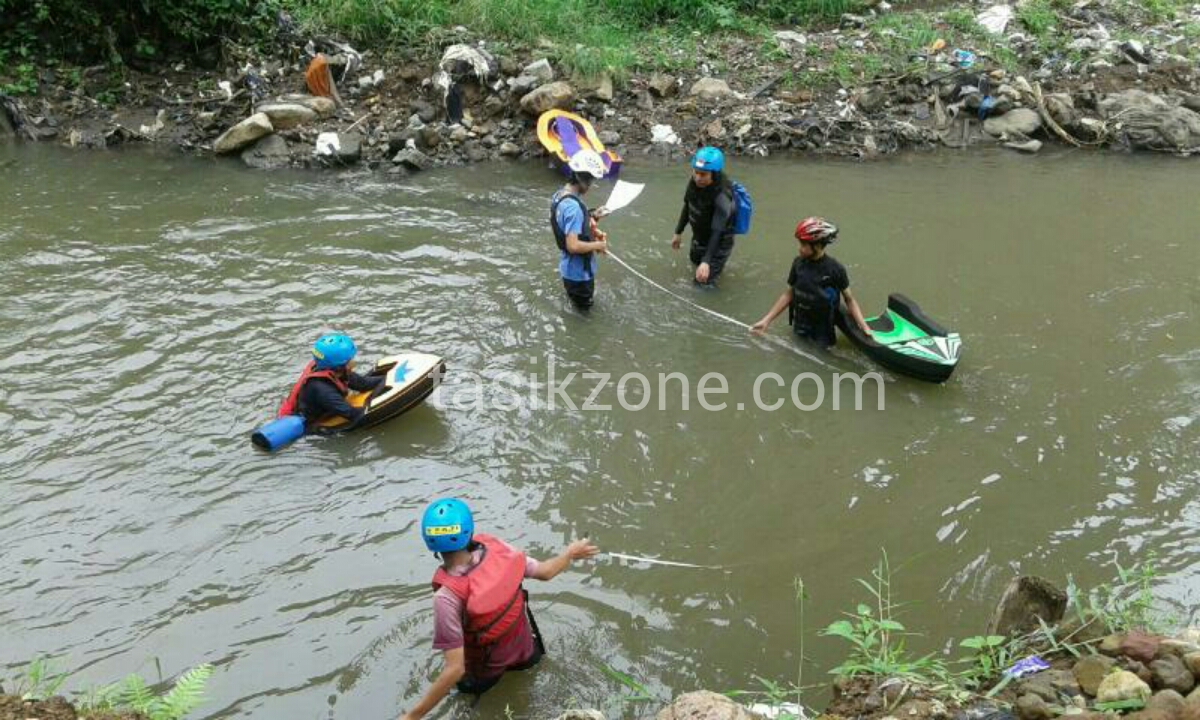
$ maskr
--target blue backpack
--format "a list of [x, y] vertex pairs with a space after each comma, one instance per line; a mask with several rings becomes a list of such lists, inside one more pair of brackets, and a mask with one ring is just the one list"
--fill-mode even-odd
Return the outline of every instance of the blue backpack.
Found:
[[744, 235], [749, 232], [753, 211], [753, 202], [747, 190], [741, 183], [734, 181], [732, 187], [736, 209], [733, 225], [733, 233], [739, 235]]

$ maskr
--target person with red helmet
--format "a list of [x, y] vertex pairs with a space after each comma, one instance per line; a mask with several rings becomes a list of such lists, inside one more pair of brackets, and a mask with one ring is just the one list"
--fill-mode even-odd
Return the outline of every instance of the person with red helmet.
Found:
[[827, 347], [836, 343], [835, 323], [840, 306], [844, 303], [846, 315], [865, 333], [871, 335], [860, 307], [850, 291], [848, 275], [843, 265], [825, 252], [825, 248], [836, 240], [838, 229], [834, 224], [820, 217], [809, 217], [799, 222], [794, 234], [799, 243], [798, 257], [794, 259], [787, 281], [787, 287], [765, 315], [750, 330], [758, 335], [764, 333], [772, 321], [787, 308], [789, 312], [789, 322], [797, 334]]
[[550, 580], [568, 568], [573, 561], [594, 557], [600, 550], [586, 538], [572, 542], [554, 558], [538, 561], [491, 535], [476, 531], [472, 513], [464, 502], [454, 497], [432, 501], [422, 515], [421, 533], [426, 546], [442, 560], [432, 579], [434, 594], [434, 649], [442, 651], [444, 663], [441, 673], [414, 708], [402, 714], [399, 720], [418, 720], [428, 713], [456, 686], [461, 693], [479, 695], [494, 686], [507, 671], [527, 670], [537, 664], [546, 652], [528, 604], [528, 596], [523, 587], [524, 579]]

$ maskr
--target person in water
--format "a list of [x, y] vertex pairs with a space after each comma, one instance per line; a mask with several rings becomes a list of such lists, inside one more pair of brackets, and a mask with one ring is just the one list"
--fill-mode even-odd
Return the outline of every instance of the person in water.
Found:
[[351, 405], [347, 400], [350, 391], [364, 392], [371, 391], [384, 382], [384, 376], [364, 376], [353, 372], [353, 360], [358, 352], [353, 340], [345, 334], [327, 334], [317, 339], [312, 350], [313, 358], [305, 367], [279, 411], [278, 416], [300, 415], [305, 418], [306, 426], [311, 426], [320, 420], [335, 416], [344, 418], [350, 422], [346, 429], [359, 423], [365, 415], [365, 410]]
[[606, 170], [603, 161], [595, 151], [581, 150], [569, 160], [570, 177], [568, 183], [554, 194], [551, 200], [550, 223], [560, 253], [559, 270], [568, 296], [577, 309], [587, 311], [593, 303], [597, 262], [595, 255], [607, 251], [607, 236], [595, 225], [599, 214], [590, 212], [582, 199], [595, 181], [604, 177]]
[[734, 248], [734, 224], [736, 217], [736, 205], [732, 183], [724, 171], [725, 157], [717, 147], [701, 147], [691, 158], [692, 173], [685, 192], [683, 207], [672, 237], [672, 248], [677, 250], [681, 247], [683, 230], [690, 224], [692, 232], [689, 258], [695, 267], [695, 281], [703, 285], [714, 284], [724, 268]]
[[443, 669], [415, 707], [401, 715], [399, 720], [417, 720], [429, 712], [456, 686], [460, 692], [479, 695], [495, 685], [506, 671], [527, 670], [537, 664], [546, 651], [528, 604], [528, 595], [521, 585], [526, 578], [548, 581], [564, 571], [573, 561], [594, 557], [600, 550], [586, 539], [574, 541], [553, 559], [538, 561], [490, 535], [475, 532], [471, 511], [461, 499], [437, 499], [424, 510], [420, 531], [427, 548], [438, 556], [442, 563], [433, 576], [434, 629], [433, 648], [443, 653]]
[[796, 226], [795, 236], [799, 243], [798, 257], [794, 259], [787, 281], [787, 287], [768, 311], [751, 329], [755, 334], [762, 334], [779, 314], [788, 308], [790, 321], [796, 334], [828, 347], [836, 343], [835, 325], [841, 303], [845, 303], [845, 311], [851, 320], [870, 338], [871, 332], [864, 319], [861, 309], [849, 288], [850, 282], [844, 266], [825, 252], [826, 247], [835, 241], [839, 231], [835, 225], [819, 217], [808, 217]]

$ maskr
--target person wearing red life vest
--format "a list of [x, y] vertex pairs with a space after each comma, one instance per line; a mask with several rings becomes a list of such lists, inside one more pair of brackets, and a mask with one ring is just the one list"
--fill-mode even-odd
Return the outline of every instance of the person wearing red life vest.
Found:
[[312, 349], [313, 359], [305, 367], [286, 399], [279, 408], [278, 417], [290, 415], [303, 415], [308, 426], [326, 417], [337, 416], [345, 418], [351, 422], [351, 427], [361, 421], [365, 413], [363, 409], [353, 407], [345, 400], [350, 391], [363, 392], [371, 391], [384, 381], [384, 376], [364, 376], [353, 372], [353, 360], [357, 353], [356, 347], [351, 338], [343, 334], [330, 334], [319, 337]]
[[585, 538], [571, 543], [557, 556], [538, 562], [493, 536], [475, 532], [472, 514], [463, 501], [452, 498], [433, 501], [425, 510], [420, 528], [426, 546], [441, 558], [442, 564], [433, 576], [435, 629], [433, 647], [443, 653], [443, 670], [415, 707], [401, 715], [401, 720], [417, 720], [430, 711], [456, 686], [460, 692], [479, 695], [496, 684], [507, 670], [526, 670], [539, 662], [545, 651], [522, 584], [526, 578], [548, 581], [566, 569], [573, 561], [594, 557], [600, 550]]

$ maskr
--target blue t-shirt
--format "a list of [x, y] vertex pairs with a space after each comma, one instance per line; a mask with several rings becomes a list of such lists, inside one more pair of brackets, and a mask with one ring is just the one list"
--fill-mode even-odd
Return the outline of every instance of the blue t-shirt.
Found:
[[[563, 250], [560, 254], [559, 271], [564, 279], [574, 281], [586, 281], [593, 280], [595, 276], [596, 264], [595, 254], [587, 255], [576, 255]], [[555, 222], [564, 235], [574, 234], [582, 235], [586, 219], [580, 203], [568, 198], [559, 204], [555, 216]], [[552, 198], [552, 204], [562, 197], [565, 191], [560, 189]]]

